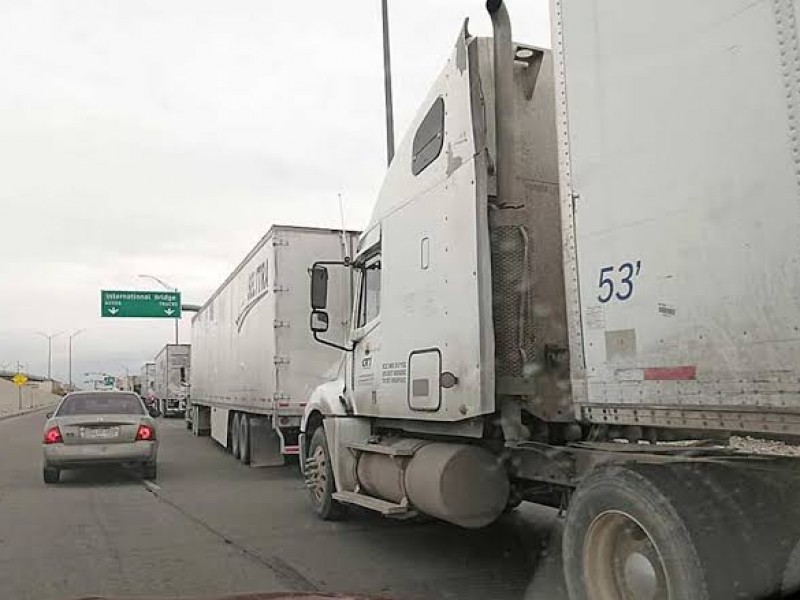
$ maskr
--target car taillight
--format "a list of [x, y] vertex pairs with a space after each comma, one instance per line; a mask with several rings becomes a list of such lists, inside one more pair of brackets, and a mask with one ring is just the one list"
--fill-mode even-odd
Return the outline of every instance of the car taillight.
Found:
[[135, 440], [138, 441], [152, 441], [156, 439], [155, 432], [154, 428], [147, 425], [140, 425], [137, 432]]
[[53, 426], [46, 431], [44, 437], [43, 443], [48, 444], [63, 443], [63, 439], [62, 435], [58, 426]]

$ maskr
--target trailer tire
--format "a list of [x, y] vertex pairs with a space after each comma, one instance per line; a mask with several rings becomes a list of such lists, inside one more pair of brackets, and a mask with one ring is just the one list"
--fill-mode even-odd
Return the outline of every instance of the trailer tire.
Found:
[[306, 483], [314, 510], [322, 520], [336, 520], [345, 515], [345, 507], [334, 499], [335, 486], [331, 458], [323, 424], [314, 430], [308, 449], [308, 457], [306, 462], [305, 477]]
[[574, 495], [569, 507], [565, 524], [562, 549], [565, 577], [570, 600], [607, 600], [630, 597], [652, 597], [687, 600], [709, 600], [702, 564], [688, 529], [669, 496], [665, 495], [651, 473], [645, 475], [630, 467], [611, 467], [598, 470], [583, 481]]
[[246, 464], [250, 464], [250, 428], [249, 419], [247, 415], [243, 413], [240, 415], [239, 422], [239, 458], [242, 463]]
[[230, 447], [230, 451], [233, 456], [238, 459], [239, 457], [239, 413], [234, 412], [230, 419], [229, 429]]

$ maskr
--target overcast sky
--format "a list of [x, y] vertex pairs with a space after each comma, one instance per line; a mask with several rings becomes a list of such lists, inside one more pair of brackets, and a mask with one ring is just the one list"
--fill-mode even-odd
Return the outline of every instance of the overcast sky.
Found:
[[[100, 319], [99, 289], [158, 289], [136, 275], [151, 273], [182, 289], [184, 301], [202, 303], [273, 223], [340, 227], [337, 192], [344, 196], [347, 227], [363, 228], [386, 169], [379, 0], [306, 1], [242, 0], [4, 0], [0, 5], [0, 150], [0, 368], [14, 368], [18, 360], [30, 372], [46, 374], [47, 341], [34, 332], [66, 332], [53, 341], [53, 376], [67, 380], [67, 333], [86, 328], [73, 342], [74, 380], [86, 371], [135, 372], [174, 336], [169, 320]], [[481, 0], [389, 0], [396, 122], [398, 140], [448, 55], [464, 18], [469, 16], [471, 33], [487, 35], [491, 28]], [[549, 47], [548, 0], [507, 0], [517, 40]], [[191, 319], [181, 322], [181, 341], [190, 341]]]

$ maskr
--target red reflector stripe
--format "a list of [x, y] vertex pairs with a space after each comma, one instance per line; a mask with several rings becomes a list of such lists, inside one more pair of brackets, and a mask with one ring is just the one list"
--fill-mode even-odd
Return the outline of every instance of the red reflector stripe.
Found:
[[643, 369], [644, 380], [692, 380], [696, 379], [696, 366], [682, 366], [680, 367], [656, 367]]
[[291, 404], [288, 402], [279, 402], [278, 405], [280, 407], [287, 407]]
[[285, 446], [284, 449], [283, 454], [298, 454], [299, 452], [299, 448], [298, 444], [293, 446]]

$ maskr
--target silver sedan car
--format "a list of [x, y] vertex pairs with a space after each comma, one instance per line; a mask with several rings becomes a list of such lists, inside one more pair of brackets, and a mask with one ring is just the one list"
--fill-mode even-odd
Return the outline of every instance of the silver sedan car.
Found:
[[112, 391], [82, 391], [67, 394], [53, 413], [49, 414], [44, 430], [43, 447], [44, 455], [43, 476], [45, 483], [58, 483], [61, 470], [106, 464], [133, 464], [141, 466], [144, 478], [155, 479], [157, 475], [157, 459], [158, 443], [154, 419], [150, 415], [138, 395], [132, 392]]

